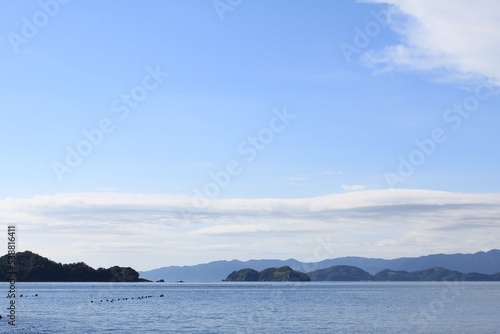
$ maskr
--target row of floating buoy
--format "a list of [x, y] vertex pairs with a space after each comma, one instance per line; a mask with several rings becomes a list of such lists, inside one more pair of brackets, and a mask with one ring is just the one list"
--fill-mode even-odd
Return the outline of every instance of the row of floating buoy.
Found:
[[[126, 300], [132, 299], [130, 300], [137, 299], [143, 299], [152, 298], [156, 296], [149, 295], [147, 296], [142, 296], [134, 298], [135, 297], [127, 298], [119, 298], [115, 300], [116, 299], [109, 299], [93, 300], [89, 301], [92, 303], [97, 302], [110, 302]], [[164, 297], [164, 294], [160, 294], [159, 297]]]
[[[24, 294], [19, 294], [19, 297], [27, 297], [30, 295]], [[35, 295], [31, 295], [31, 297], [38, 297], [38, 294], [33, 294]], [[0, 313], [0, 319], [4, 318], [3, 317]], [[159, 295], [162, 296], [164, 295]]]

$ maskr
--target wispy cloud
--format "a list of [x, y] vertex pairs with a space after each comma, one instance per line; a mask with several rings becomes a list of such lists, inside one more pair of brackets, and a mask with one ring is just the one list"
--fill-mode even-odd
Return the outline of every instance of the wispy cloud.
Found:
[[217, 168], [217, 165], [211, 162], [204, 162], [200, 164], [203, 168], [212, 169]]
[[373, 0], [369, 2], [385, 3], [395, 7], [400, 16], [393, 18], [392, 28], [402, 36], [402, 43], [389, 46], [382, 50], [373, 51], [365, 54], [365, 61], [384, 70], [401, 69], [422, 71], [441, 70], [447, 70], [447, 77], [460, 80], [474, 78], [491, 79], [496, 84], [500, 84], [500, 65], [496, 58], [500, 51], [500, 37], [497, 33], [500, 29], [500, 12], [498, 8], [498, 2], [494, 0], [480, 0], [476, 1], [460, 0], [427, 1], [413, 0]]
[[341, 188], [346, 191], [358, 191], [363, 190], [376, 189], [380, 187], [378, 184], [360, 185], [347, 185], [343, 184], [342, 186], [341, 184]]
[[251, 225], [218, 225], [200, 229], [194, 232], [194, 234], [207, 235], [233, 235], [252, 234], [259, 233], [259, 234], [271, 232], [276, 232], [273, 227], [274, 226], [263, 224], [253, 224]]
[[321, 173], [324, 175], [338, 175], [342, 174], [342, 171], [327, 171], [325, 172]]
[[204, 250], [213, 251], [213, 250], [220, 251], [237, 250], [240, 249], [246, 245], [238, 244], [216, 244], [214, 245], [208, 245], [199, 247], [200, 250]]
[[367, 186], [363, 185], [341, 185], [341, 188], [347, 191], [363, 190], [367, 188]]
[[307, 177], [299, 176], [295, 176], [293, 177], [289, 177], [289, 180], [294, 181], [305, 181], [309, 179]]
[[112, 187], [108, 187], [110, 188], [100, 188], [96, 189], [96, 191], [101, 192], [115, 192], [119, 189]]

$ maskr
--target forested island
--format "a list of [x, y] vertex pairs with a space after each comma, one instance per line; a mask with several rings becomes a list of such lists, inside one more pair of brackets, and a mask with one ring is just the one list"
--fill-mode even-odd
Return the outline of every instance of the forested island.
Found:
[[[337, 265], [328, 268], [313, 271], [306, 273], [292, 269], [290, 266], [272, 267], [259, 271], [249, 268], [233, 271], [222, 281], [250, 281], [281, 282], [294, 281], [298, 282], [317, 281], [500, 281], [500, 272], [494, 274], [470, 273], [465, 273], [436, 266], [428, 269], [410, 272], [401, 270], [384, 269], [373, 275], [366, 271], [355, 266], [343, 265]], [[149, 280], [139, 278], [139, 273], [130, 267], [124, 267], [114, 266], [106, 269], [102, 268], [95, 269], [82, 262], [67, 264], [58, 263], [30, 251], [16, 253], [15, 261], [16, 281], [23, 282], [149, 282]], [[0, 258], [0, 276], [2, 280], [9, 280], [12, 275], [8, 273], [9, 267], [9, 257], [5, 255]]]
[[288, 266], [282, 266], [284, 267], [276, 268], [273, 267], [265, 269], [260, 272], [250, 268], [234, 271], [223, 281], [311, 281], [311, 278], [307, 274], [297, 271], [293, 270]]
[[[107, 269], [103, 268], [95, 269], [82, 262], [67, 264], [57, 263], [30, 251], [24, 251], [16, 254], [14, 267], [16, 272], [15, 276], [16, 281], [23, 282], [134, 282], [149, 281], [139, 278], [139, 273], [130, 267], [124, 267], [114, 266]], [[9, 268], [8, 257], [9, 256], [5, 255], [0, 258], [0, 277], [4, 280], [9, 280], [11, 275], [8, 272]]]
[[460, 272], [439, 267], [434, 267], [424, 270], [411, 272], [403, 271], [395, 271], [388, 269], [383, 270], [373, 275], [357, 267], [344, 265], [339, 265], [328, 268], [305, 273], [293, 270], [289, 267], [271, 268], [266, 269], [260, 272], [250, 268], [234, 271], [230, 274], [222, 281], [500, 281], [500, 273], [491, 274], [469, 273], [464, 274]]

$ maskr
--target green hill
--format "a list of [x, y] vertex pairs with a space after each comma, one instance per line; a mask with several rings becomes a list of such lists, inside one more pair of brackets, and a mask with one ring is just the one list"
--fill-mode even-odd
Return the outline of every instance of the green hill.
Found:
[[365, 271], [359, 268], [353, 266], [341, 265], [333, 266], [329, 268], [317, 270], [309, 273], [308, 274], [312, 281], [365, 281], [372, 280], [372, 275]]
[[230, 274], [228, 276], [224, 281], [258, 281], [259, 279], [260, 272], [257, 271], [253, 269], [247, 268], [246, 269], [242, 269], [237, 271], [234, 271]]
[[[82, 262], [67, 264], [57, 263], [30, 251], [16, 253], [16, 258], [15, 269], [17, 270], [16, 277], [16, 281], [27, 282], [133, 282], [146, 281], [139, 278], [138, 272], [129, 267], [121, 267], [115, 266], [107, 269], [101, 268], [95, 269]], [[0, 278], [3, 280], [8, 280], [8, 256], [5, 255], [0, 258]]]
[[230, 274], [222, 281], [311, 281], [310, 277], [306, 274], [298, 271], [293, 270], [287, 266], [277, 268], [273, 267], [265, 269], [260, 272], [256, 271], [257, 270], [247, 268], [236, 271], [234, 271]]
[[374, 275], [374, 280], [385, 281], [446, 281], [463, 280], [465, 276], [463, 273], [442, 268], [438, 267], [433, 267], [428, 269], [419, 271], [412, 272], [400, 271], [384, 270]]
[[380, 271], [374, 275], [372, 275], [365, 271], [359, 268], [351, 266], [334, 266], [329, 268], [318, 270], [308, 273], [312, 281], [500, 281], [500, 273], [490, 275], [477, 273], [469, 273], [465, 274], [460, 272], [439, 267], [433, 267], [428, 269], [412, 272], [402, 271], [398, 271], [387, 269]]

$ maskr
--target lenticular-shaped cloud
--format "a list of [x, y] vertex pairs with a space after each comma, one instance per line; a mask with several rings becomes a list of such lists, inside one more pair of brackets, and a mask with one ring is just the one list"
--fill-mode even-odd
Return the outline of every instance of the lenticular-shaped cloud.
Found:
[[[21, 199], [0, 199], [0, 222], [4, 224], [17, 224], [20, 250], [29, 249], [62, 262], [75, 258], [92, 261], [98, 258], [103, 262], [91, 263], [97, 266], [111, 266], [126, 258], [134, 258], [149, 269], [162, 265], [193, 263], [216, 259], [283, 258], [294, 258], [311, 261], [319, 260], [311, 257], [324, 242], [318, 240], [326, 238], [334, 244], [327, 246], [335, 251], [324, 255], [331, 258], [341, 256], [371, 256], [391, 258], [395, 253], [399, 256], [413, 256], [437, 252], [474, 251], [495, 248], [500, 237], [500, 194], [468, 194], [421, 190], [386, 189], [382, 190], [349, 192], [313, 198], [291, 199], [216, 199], [201, 207], [195, 205], [196, 199], [184, 196], [107, 193], [86, 193], [62, 194]], [[230, 248], [230, 254], [220, 252]], [[238, 249], [235, 244], [245, 245]], [[147, 253], [146, 259], [140, 257]]]

